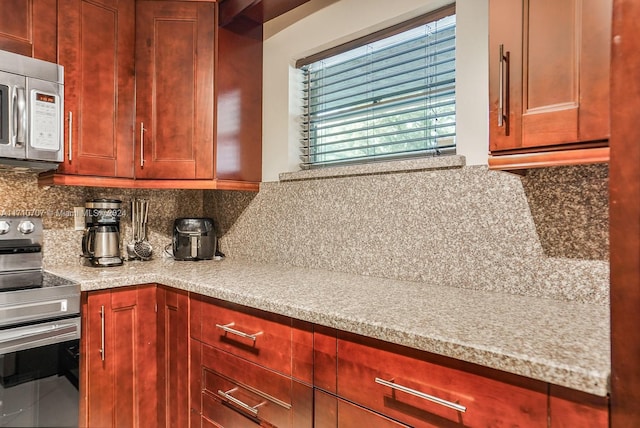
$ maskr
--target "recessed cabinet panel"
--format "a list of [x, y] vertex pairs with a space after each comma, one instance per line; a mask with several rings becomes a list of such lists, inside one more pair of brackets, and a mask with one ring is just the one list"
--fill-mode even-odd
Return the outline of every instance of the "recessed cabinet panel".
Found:
[[[116, 155], [115, 111], [114, 104], [117, 99], [117, 75], [115, 68], [117, 64], [117, 10], [105, 5], [98, 5], [87, 2], [81, 2], [81, 36], [83, 50], [80, 57], [81, 69], [80, 90], [81, 98], [77, 118], [79, 126], [78, 141], [78, 152], [81, 157], [101, 157], [113, 161]], [[98, 101], [100, 100], [112, 100], [111, 104]], [[97, 138], [103, 143], [98, 145]]]
[[[193, 38], [197, 28], [197, 20], [193, 20], [156, 20], [153, 31], [156, 36], [155, 51], [153, 57], [154, 78], [152, 92], [152, 101], [156, 107], [153, 119], [153, 128], [147, 135], [149, 142], [154, 135], [151, 156], [153, 162], [172, 161], [194, 161], [194, 135], [196, 112], [194, 102], [196, 97], [194, 84], [197, 80], [194, 54], [198, 42]], [[182, 126], [165, 126], [169, 123], [182, 124]]]
[[215, 49], [215, 3], [159, 1], [136, 1], [136, 108], [137, 112], [136, 137], [136, 178], [167, 179], [213, 179], [213, 141], [214, 105], [213, 76]]
[[56, 0], [1, 0], [0, 6], [0, 49], [56, 63], [56, 31], [57, 27], [56, 12]]
[[[579, 0], [563, 1], [543, 0], [529, 2], [524, 12], [528, 14], [525, 20], [526, 49], [524, 57], [527, 76], [526, 109], [525, 114], [530, 111], [555, 105], [577, 107], [578, 83], [578, 68], [579, 40], [577, 36], [579, 21]], [[549, 51], [553, 51], [554, 59], [550, 60]], [[551, 9], [554, 13], [550, 14]]]
[[578, 124], [579, 62], [581, 23], [579, 0], [532, 0], [525, 3], [524, 14], [524, 79], [523, 146], [540, 146], [574, 142], [578, 141]]
[[[23, 45], [24, 47], [20, 53], [24, 55], [31, 55], [31, 39], [32, 17], [31, 13], [32, 7], [32, 0], [22, 1], [17, 1], [5, 0], [0, 8], [3, 18], [0, 22], [0, 35], [2, 39], [1, 47], [6, 50], [6, 47], [11, 47], [10, 42], [13, 41], [14, 46]], [[18, 49], [14, 48], [14, 52]]]

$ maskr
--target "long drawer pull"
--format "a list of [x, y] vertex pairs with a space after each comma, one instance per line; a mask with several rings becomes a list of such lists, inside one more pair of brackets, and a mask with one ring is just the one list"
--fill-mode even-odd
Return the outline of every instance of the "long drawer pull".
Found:
[[234, 322], [224, 325], [216, 324], [216, 327], [228, 333], [236, 335], [244, 338], [249, 339], [255, 342], [258, 336], [264, 333], [261, 331], [251, 334], [240, 331], [232, 328], [235, 324]]
[[235, 404], [245, 410], [249, 412], [254, 416], [258, 417], [258, 408], [267, 402], [261, 402], [255, 406], [251, 406], [236, 398], [230, 394], [238, 390], [238, 387], [235, 387], [228, 391], [218, 390], [218, 394], [223, 398]]
[[406, 387], [399, 384], [381, 379], [376, 377], [375, 382], [393, 389], [401, 391], [415, 396], [441, 405], [455, 410], [461, 412], [466, 412], [466, 407], [431, 395]]

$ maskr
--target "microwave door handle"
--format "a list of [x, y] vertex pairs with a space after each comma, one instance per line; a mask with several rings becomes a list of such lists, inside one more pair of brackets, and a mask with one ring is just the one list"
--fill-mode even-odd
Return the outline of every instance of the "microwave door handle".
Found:
[[17, 87], [13, 86], [11, 88], [10, 103], [9, 107], [10, 115], [10, 126], [11, 128], [9, 138], [10, 136], [10, 144], [15, 147], [16, 143], [16, 138], [18, 126], [18, 104], [17, 100], [18, 96], [17, 91]]
[[14, 113], [18, 113], [14, 116], [15, 124], [17, 125], [15, 146], [23, 146], [26, 142], [27, 123], [26, 110], [26, 93], [25, 88], [16, 87], [16, 91], [14, 97], [14, 101], [18, 100], [14, 106]]

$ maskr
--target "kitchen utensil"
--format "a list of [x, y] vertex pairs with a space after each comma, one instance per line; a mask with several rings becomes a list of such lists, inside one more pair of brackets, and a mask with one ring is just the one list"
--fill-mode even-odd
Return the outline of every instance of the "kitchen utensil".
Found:
[[132, 252], [136, 255], [134, 257], [144, 261], [151, 259], [153, 251], [152, 245], [148, 242], [147, 227], [149, 204], [147, 200], [141, 199], [136, 199], [134, 202], [135, 222], [134, 241]]
[[131, 239], [127, 245], [127, 250], [128, 260], [134, 260], [137, 256], [134, 249], [135, 245], [136, 237], [136, 232], [137, 228], [136, 224], [137, 220], [135, 199], [131, 201]]

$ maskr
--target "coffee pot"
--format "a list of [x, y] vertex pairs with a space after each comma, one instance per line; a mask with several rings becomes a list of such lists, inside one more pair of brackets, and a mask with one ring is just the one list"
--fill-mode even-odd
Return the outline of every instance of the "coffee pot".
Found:
[[120, 249], [120, 231], [121, 201], [116, 199], [107, 199], [102, 198], [86, 201], [85, 206], [85, 229], [82, 241], [82, 256], [88, 265], [97, 267], [118, 266], [123, 264]]

